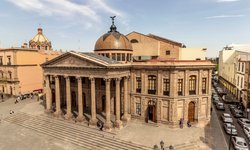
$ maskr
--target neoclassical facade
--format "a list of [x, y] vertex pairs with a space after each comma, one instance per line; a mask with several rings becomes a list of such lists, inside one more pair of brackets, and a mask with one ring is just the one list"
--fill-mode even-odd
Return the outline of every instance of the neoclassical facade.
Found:
[[[211, 76], [214, 65], [210, 62], [206, 61], [161, 61], [135, 62], [124, 64], [93, 53], [68, 52], [42, 65], [45, 77], [46, 99], [46, 112], [53, 112], [55, 116], [64, 116], [66, 120], [74, 117], [79, 121], [88, 120], [90, 125], [96, 125], [97, 119], [97, 114], [104, 116], [105, 120], [104, 128], [109, 129], [116, 127], [121, 128], [122, 124], [121, 120], [127, 121], [131, 118], [138, 119], [147, 122], [163, 123], [174, 127], [178, 125], [180, 118], [184, 118], [184, 121], [189, 121], [200, 125], [205, 124], [210, 120], [211, 97]], [[111, 115], [115, 119], [111, 123]]]
[[[138, 60], [132, 58], [135, 49], [132, 48], [131, 42], [128, 38], [117, 31], [113, 21], [110, 30], [96, 41], [94, 53], [87, 53], [70, 51], [41, 65], [43, 69], [45, 82], [44, 87], [46, 94], [46, 112], [51, 113], [57, 117], [63, 117], [66, 119], [74, 119], [80, 122], [85, 121], [91, 126], [96, 126], [98, 120], [104, 123], [104, 128], [110, 131], [113, 127], [122, 128], [125, 123], [131, 119], [135, 119], [150, 123], [160, 123], [169, 125], [171, 127], [175, 127], [179, 125], [179, 120], [183, 117], [185, 125], [188, 120], [197, 125], [204, 125], [209, 122], [210, 118], [211, 98], [211, 86], [212, 70], [215, 66], [210, 61], [202, 60], [178, 60], [178, 48], [171, 50], [175, 58], [167, 59], [162, 59]], [[167, 44], [177, 44], [169, 42], [165, 38], [164, 42]]]

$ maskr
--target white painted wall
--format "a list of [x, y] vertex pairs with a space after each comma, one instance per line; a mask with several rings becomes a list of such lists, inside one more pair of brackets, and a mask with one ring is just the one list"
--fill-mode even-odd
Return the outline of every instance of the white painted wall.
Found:
[[205, 58], [206, 48], [180, 48], [179, 59], [180, 60], [195, 60], [199, 59], [201, 60], [205, 60]]

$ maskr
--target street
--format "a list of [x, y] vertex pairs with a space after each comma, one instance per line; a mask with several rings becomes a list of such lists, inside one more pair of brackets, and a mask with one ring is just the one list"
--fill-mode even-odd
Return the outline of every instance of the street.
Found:
[[[243, 137], [246, 141], [248, 143], [248, 147], [250, 148], [249, 143], [249, 141], [246, 136], [244, 132], [242, 127], [241, 127], [237, 121], [238, 118], [236, 118], [232, 115], [228, 106], [229, 104], [224, 103], [225, 109], [225, 111], [221, 110], [217, 110], [215, 104], [211, 104], [213, 105], [213, 109], [216, 113], [220, 122], [221, 128], [222, 131], [223, 129], [223, 134], [227, 144], [227, 146], [231, 148], [229, 149], [233, 149], [233, 145], [232, 144], [229, 146], [229, 143], [231, 143], [230, 139], [230, 135], [225, 132], [224, 128], [224, 124], [221, 118], [221, 116], [223, 113], [227, 113], [231, 114], [233, 120], [233, 124], [235, 127], [237, 131], [237, 136]], [[227, 94], [228, 95], [227, 98], [233, 98], [233, 96], [231, 96], [231, 94], [227, 91], [225, 91]], [[220, 96], [220, 101], [223, 102], [222, 98]], [[245, 116], [246, 118], [246, 113]]]

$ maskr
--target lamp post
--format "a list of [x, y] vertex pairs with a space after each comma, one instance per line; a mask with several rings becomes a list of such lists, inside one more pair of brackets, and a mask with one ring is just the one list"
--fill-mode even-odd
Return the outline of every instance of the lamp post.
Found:
[[[164, 140], [161, 140], [160, 143], [160, 149], [159, 149], [157, 144], [154, 145], [153, 150], [167, 150], [168, 148], [163, 146], [166, 144], [162, 141]], [[170, 145], [169, 148], [169, 150], [174, 150], [174, 149], [173, 145]]]
[[250, 111], [249, 107], [248, 109], [247, 107], [247, 120], [248, 118], [248, 114]]
[[170, 145], [169, 148], [169, 150], [174, 150], [174, 149], [173, 145]]
[[164, 150], [164, 143], [161, 139], [160, 145], [162, 150]]
[[155, 150], [159, 150], [158, 146], [155, 144], [153, 148]]
[[230, 133], [229, 144], [229, 150], [230, 150], [231, 144], [232, 131], [232, 124], [230, 122], [231, 127], [230, 131], [231, 135]]

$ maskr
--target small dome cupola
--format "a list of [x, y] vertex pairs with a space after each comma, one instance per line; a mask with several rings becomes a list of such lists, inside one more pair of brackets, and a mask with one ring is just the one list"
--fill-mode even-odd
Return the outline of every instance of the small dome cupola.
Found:
[[109, 31], [101, 36], [96, 42], [94, 52], [107, 57], [118, 61], [122, 61], [126, 62], [127, 61], [131, 61], [132, 54], [133, 50], [132, 51], [132, 46], [128, 38], [124, 35], [117, 31], [117, 27], [115, 25], [114, 20], [116, 16], [111, 16], [113, 17], [109, 17], [112, 19], [112, 23]]
[[43, 29], [40, 27], [36, 30], [38, 31], [36, 35], [29, 41], [29, 47], [32, 48], [40, 50], [51, 50], [52, 48], [52, 47], [51, 43], [43, 33]]

